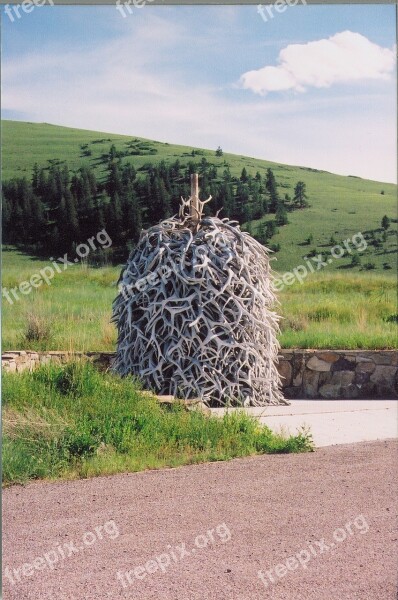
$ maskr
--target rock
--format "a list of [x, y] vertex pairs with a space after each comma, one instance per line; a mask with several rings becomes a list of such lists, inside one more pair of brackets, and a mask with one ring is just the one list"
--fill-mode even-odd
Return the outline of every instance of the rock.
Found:
[[378, 365], [384, 365], [395, 366], [393, 365], [392, 364], [392, 360], [396, 359], [396, 354], [398, 354], [394, 351], [390, 351], [392, 352], [376, 352], [371, 355], [372, 360]]
[[[160, 396], [156, 396], [157, 401], [160, 403], [171, 404], [173, 403], [180, 402], [173, 397], [175, 396], [169, 395], [162, 395]], [[147, 392], [147, 395], [152, 394], [150, 395], [154, 395], [149, 392]]]
[[302, 383], [303, 375], [301, 371], [295, 378], [294, 376], [292, 383], [293, 385], [296, 389], [301, 387]]
[[342, 386], [340, 389], [340, 398], [347, 399], [353, 399], [358, 398], [359, 394], [359, 390], [357, 386], [353, 384], [351, 384], [347, 386]]
[[301, 398], [303, 395], [301, 391], [301, 387], [291, 387], [293, 386], [284, 388], [283, 389], [284, 398], [289, 399]]
[[305, 362], [304, 358], [303, 353], [295, 353], [292, 360], [293, 374], [293, 379], [292, 384], [296, 387], [301, 387], [303, 378], [303, 374], [305, 367]]
[[293, 370], [291, 365], [288, 361], [284, 360], [282, 360], [277, 364], [277, 369], [280, 375], [283, 379], [282, 382], [284, 386], [289, 386], [291, 382]]
[[327, 362], [319, 359], [318, 357], [314, 355], [310, 359], [307, 363], [306, 368], [315, 371], [324, 371], [322, 372], [330, 371], [331, 367], [331, 362]]
[[370, 378], [370, 373], [365, 371], [357, 371], [354, 378], [353, 383], [362, 385], [369, 382]]
[[368, 362], [362, 362], [358, 363], [356, 369], [356, 373], [362, 372], [371, 373], [375, 370], [375, 365], [372, 360]]
[[321, 386], [330, 383], [332, 374], [330, 373], [332, 372], [320, 372], [319, 375], [319, 380], [318, 385]]
[[380, 384], [392, 390], [395, 376], [398, 370], [396, 366], [387, 366], [378, 364], [370, 377], [370, 381], [380, 385]]
[[291, 362], [293, 358], [293, 353], [291, 352], [282, 350], [278, 358], [281, 360], [285, 360]]
[[356, 365], [357, 364], [353, 361], [345, 359], [347, 358], [340, 357], [336, 362], [332, 364], [332, 368], [331, 369], [333, 372], [338, 371], [355, 371]]
[[365, 355], [358, 354], [356, 357], [356, 362], [359, 363], [369, 362], [373, 362], [371, 358], [369, 356]]
[[17, 368], [15, 360], [11, 360], [9, 361], [2, 361], [2, 368], [4, 372], [15, 372]]
[[16, 361], [16, 371], [19, 373], [24, 371], [30, 366], [25, 362], [18, 361], [17, 363]]
[[334, 373], [333, 374], [330, 383], [335, 385], [346, 386], [352, 383], [356, 374], [352, 371], [338, 371]]
[[306, 369], [303, 375], [303, 388], [304, 396], [308, 398], [315, 398], [318, 394], [318, 385], [319, 377], [320, 373], [318, 371], [314, 371]]
[[321, 386], [319, 390], [319, 394], [321, 398], [328, 399], [336, 399], [340, 397], [340, 393], [341, 387], [340, 385], [326, 384], [322, 386]]
[[336, 362], [339, 359], [339, 355], [334, 352], [328, 351], [324, 352], [315, 354], [317, 358], [323, 361], [327, 362], [332, 363]]
[[189, 411], [195, 410], [200, 412], [205, 415], [210, 416], [211, 414], [211, 409], [202, 401], [198, 399], [199, 400], [188, 400], [184, 402], [184, 404]]
[[367, 399], [373, 399], [378, 397], [376, 384], [373, 383], [369, 381], [369, 382], [362, 385], [358, 385], [358, 393], [360, 398]]

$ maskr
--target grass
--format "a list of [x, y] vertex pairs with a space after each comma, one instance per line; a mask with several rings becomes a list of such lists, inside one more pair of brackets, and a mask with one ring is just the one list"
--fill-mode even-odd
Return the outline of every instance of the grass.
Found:
[[[244, 166], [248, 173], [254, 175], [258, 171], [264, 176], [267, 168], [272, 168], [278, 183], [281, 199], [287, 193], [293, 198], [295, 184], [300, 180], [305, 182], [311, 208], [288, 213], [289, 224], [281, 228], [270, 242], [282, 245], [278, 255], [278, 270], [289, 271], [303, 262], [303, 258], [311, 249], [316, 248], [320, 251], [332, 246], [329, 240], [333, 237], [339, 242], [350, 238], [358, 232], [373, 231], [378, 229], [385, 214], [392, 218], [396, 218], [397, 185], [366, 180], [358, 177], [342, 176], [305, 167], [286, 165], [259, 159], [226, 153], [221, 157], [215, 157], [215, 149], [207, 150], [132, 137], [70, 128], [47, 124], [31, 123], [3, 120], [2, 125], [3, 156], [2, 169], [2, 181], [15, 177], [30, 177], [35, 162], [42, 167], [48, 166], [48, 160], [66, 161], [73, 172], [86, 163], [94, 168], [98, 179], [102, 181], [105, 177], [106, 161], [104, 157], [113, 143], [118, 151], [130, 150], [133, 139], [135, 145], [152, 148], [157, 154], [130, 155], [122, 159], [123, 164], [132, 163], [137, 170], [146, 165], [164, 160], [169, 163], [178, 160], [183, 167], [193, 160], [200, 162], [203, 157], [218, 168], [221, 175], [227, 163], [233, 176], [240, 176]], [[397, 254], [397, 223], [392, 223], [387, 240], [378, 247], [370, 246], [362, 256], [362, 264], [368, 261], [374, 263], [376, 271], [381, 272], [387, 267], [395, 271]], [[347, 267], [352, 257], [348, 256], [329, 265], [329, 271], [338, 271]], [[314, 239], [310, 247], [303, 244], [311, 234]], [[254, 233], [260, 221], [253, 221], [252, 227]], [[91, 156], [85, 156], [84, 145], [91, 151]], [[201, 153], [192, 157], [192, 151], [197, 150]], [[358, 272], [361, 267], [357, 266], [352, 270]]]
[[[282, 317], [280, 341], [283, 348], [364, 348], [377, 349], [397, 348], [397, 323], [393, 320], [397, 312], [395, 276], [373, 272], [330, 272], [327, 267], [322, 271], [308, 275], [304, 282], [287, 286], [279, 295]], [[116, 329], [110, 322], [112, 301], [117, 292], [116, 284], [121, 267], [92, 268], [85, 265], [71, 265], [67, 271], [55, 275], [50, 286], [44, 284], [26, 296], [20, 295], [20, 300], [11, 305], [3, 298], [3, 350], [21, 349], [83, 351], [114, 351], [116, 343]], [[8, 247], [3, 253], [3, 286], [9, 289], [29, 278], [49, 263], [35, 259]]]
[[131, 379], [121, 379], [115, 375], [100, 373], [88, 361], [79, 361], [61, 365], [41, 366], [36, 372], [19, 374], [3, 373], [3, 484], [23, 483], [35, 479], [67, 479], [136, 471], [222, 460], [257, 454], [270, 453], [304, 452], [312, 449], [311, 436], [304, 431], [290, 437], [275, 433], [242, 412], [227, 414], [222, 418], [204, 415], [198, 411], [188, 411], [180, 404], [167, 408], [159, 404], [155, 398], [142, 395], [137, 383]]
[[[115, 267], [91, 268], [86, 265], [79, 264], [70, 266], [66, 272], [56, 273], [50, 285], [44, 284], [27, 295], [19, 294], [20, 299], [11, 304], [3, 298], [3, 349], [21, 348], [39, 350], [109, 350], [115, 347], [116, 336], [115, 329], [110, 323], [112, 299], [118, 294], [116, 284], [120, 269]], [[28, 281], [31, 276], [51, 263], [39, 260], [14, 250], [6, 249], [3, 253], [2, 286], [9, 290], [23, 281]]]
[[324, 272], [308, 277], [302, 284], [297, 283], [286, 289], [280, 295], [282, 320], [280, 341], [283, 348], [334, 348], [357, 349], [392, 349], [398, 347], [397, 332], [397, 325], [393, 317], [397, 314], [396, 281], [390, 276], [363, 274], [331, 274]]

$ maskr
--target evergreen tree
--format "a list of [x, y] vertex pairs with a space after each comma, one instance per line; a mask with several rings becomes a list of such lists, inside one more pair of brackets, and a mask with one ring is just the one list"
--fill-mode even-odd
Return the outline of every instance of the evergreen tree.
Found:
[[384, 215], [381, 222], [381, 227], [386, 231], [389, 229], [390, 225], [390, 220], [388, 216], [386, 215]]
[[240, 178], [240, 181], [243, 183], [247, 183], [248, 181], [248, 176], [246, 168], [244, 167], [242, 170]]
[[296, 184], [294, 191], [294, 196], [293, 200], [295, 204], [298, 208], [303, 208], [308, 206], [306, 191], [306, 185], [304, 182], [300, 181]]
[[39, 179], [40, 171], [37, 163], [35, 163], [33, 168], [32, 179], [32, 187], [34, 194], [38, 195], [40, 194], [39, 189]]
[[46, 173], [44, 169], [40, 169], [38, 176], [37, 190], [37, 194], [44, 202], [46, 197], [47, 189], [47, 185], [48, 185]]
[[288, 218], [286, 209], [283, 203], [279, 203], [277, 208], [275, 221], [277, 226], [283, 226], [287, 224], [288, 224]]
[[268, 210], [269, 208], [269, 212], [276, 212], [279, 202], [279, 198], [277, 188], [276, 180], [273, 172], [269, 167], [267, 170], [265, 186], [267, 192], [270, 200]]

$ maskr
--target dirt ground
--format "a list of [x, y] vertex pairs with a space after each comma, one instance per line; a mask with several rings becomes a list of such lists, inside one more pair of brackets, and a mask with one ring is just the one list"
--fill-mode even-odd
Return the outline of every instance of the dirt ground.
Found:
[[73, 482], [39, 483], [5, 489], [3, 495], [3, 599], [8, 600], [96, 600], [133, 598], [137, 600], [348, 600], [397, 600], [397, 442], [392, 440], [326, 447], [309, 454], [263, 456], [175, 469], [120, 475]]

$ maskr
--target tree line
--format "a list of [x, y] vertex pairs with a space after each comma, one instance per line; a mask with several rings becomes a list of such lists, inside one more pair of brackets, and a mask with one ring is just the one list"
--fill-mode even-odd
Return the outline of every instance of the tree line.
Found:
[[[109, 253], [109, 259], [114, 262], [124, 261], [127, 254], [138, 240], [141, 230], [177, 213], [181, 197], [190, 197], [190, 174], [198, 171], [200, 178], [201, 198], [212, 196], [211, 208], [206, 204], [207, 214], [221, 211], [221, 215], [245, 224], [246, 228], [262, 243], [268, 243], [278, 227], [288, 223], [287, 212], [307, 206], [307, 196], [304, 182], [297, 182], [292, 199], [287, 193], [282, 200], [272, 168], [263, 177], [258, 171], [253, 177], [244, 167], [239, 178], [232, 175], [226, 161], [221, 169], [203, 157], [199, 163], [192, 159], [184, 166], [179, 160], [169, 163], [162, 161], [158, 164], [148, 163], [137, 171], [131, 163], [123, 164], [116, 147], [112, 145], [107, 156], [105, 177], [100, 181], [92, 167], [84, 166], [71, 174], [67, 164], [53, 159], [44, 169], [35, 164], [30, 178], [15, 178], [3, 184], [3, 242], [17, 245], [36, 253], [46, 255], [57, 253], [73, 252], [74, 248], [105, 227], [113, 243]], [[266, 215], [273, 215], [274, 219], [269, 220], [253, 231], [252, 221], [260, 219]]]

